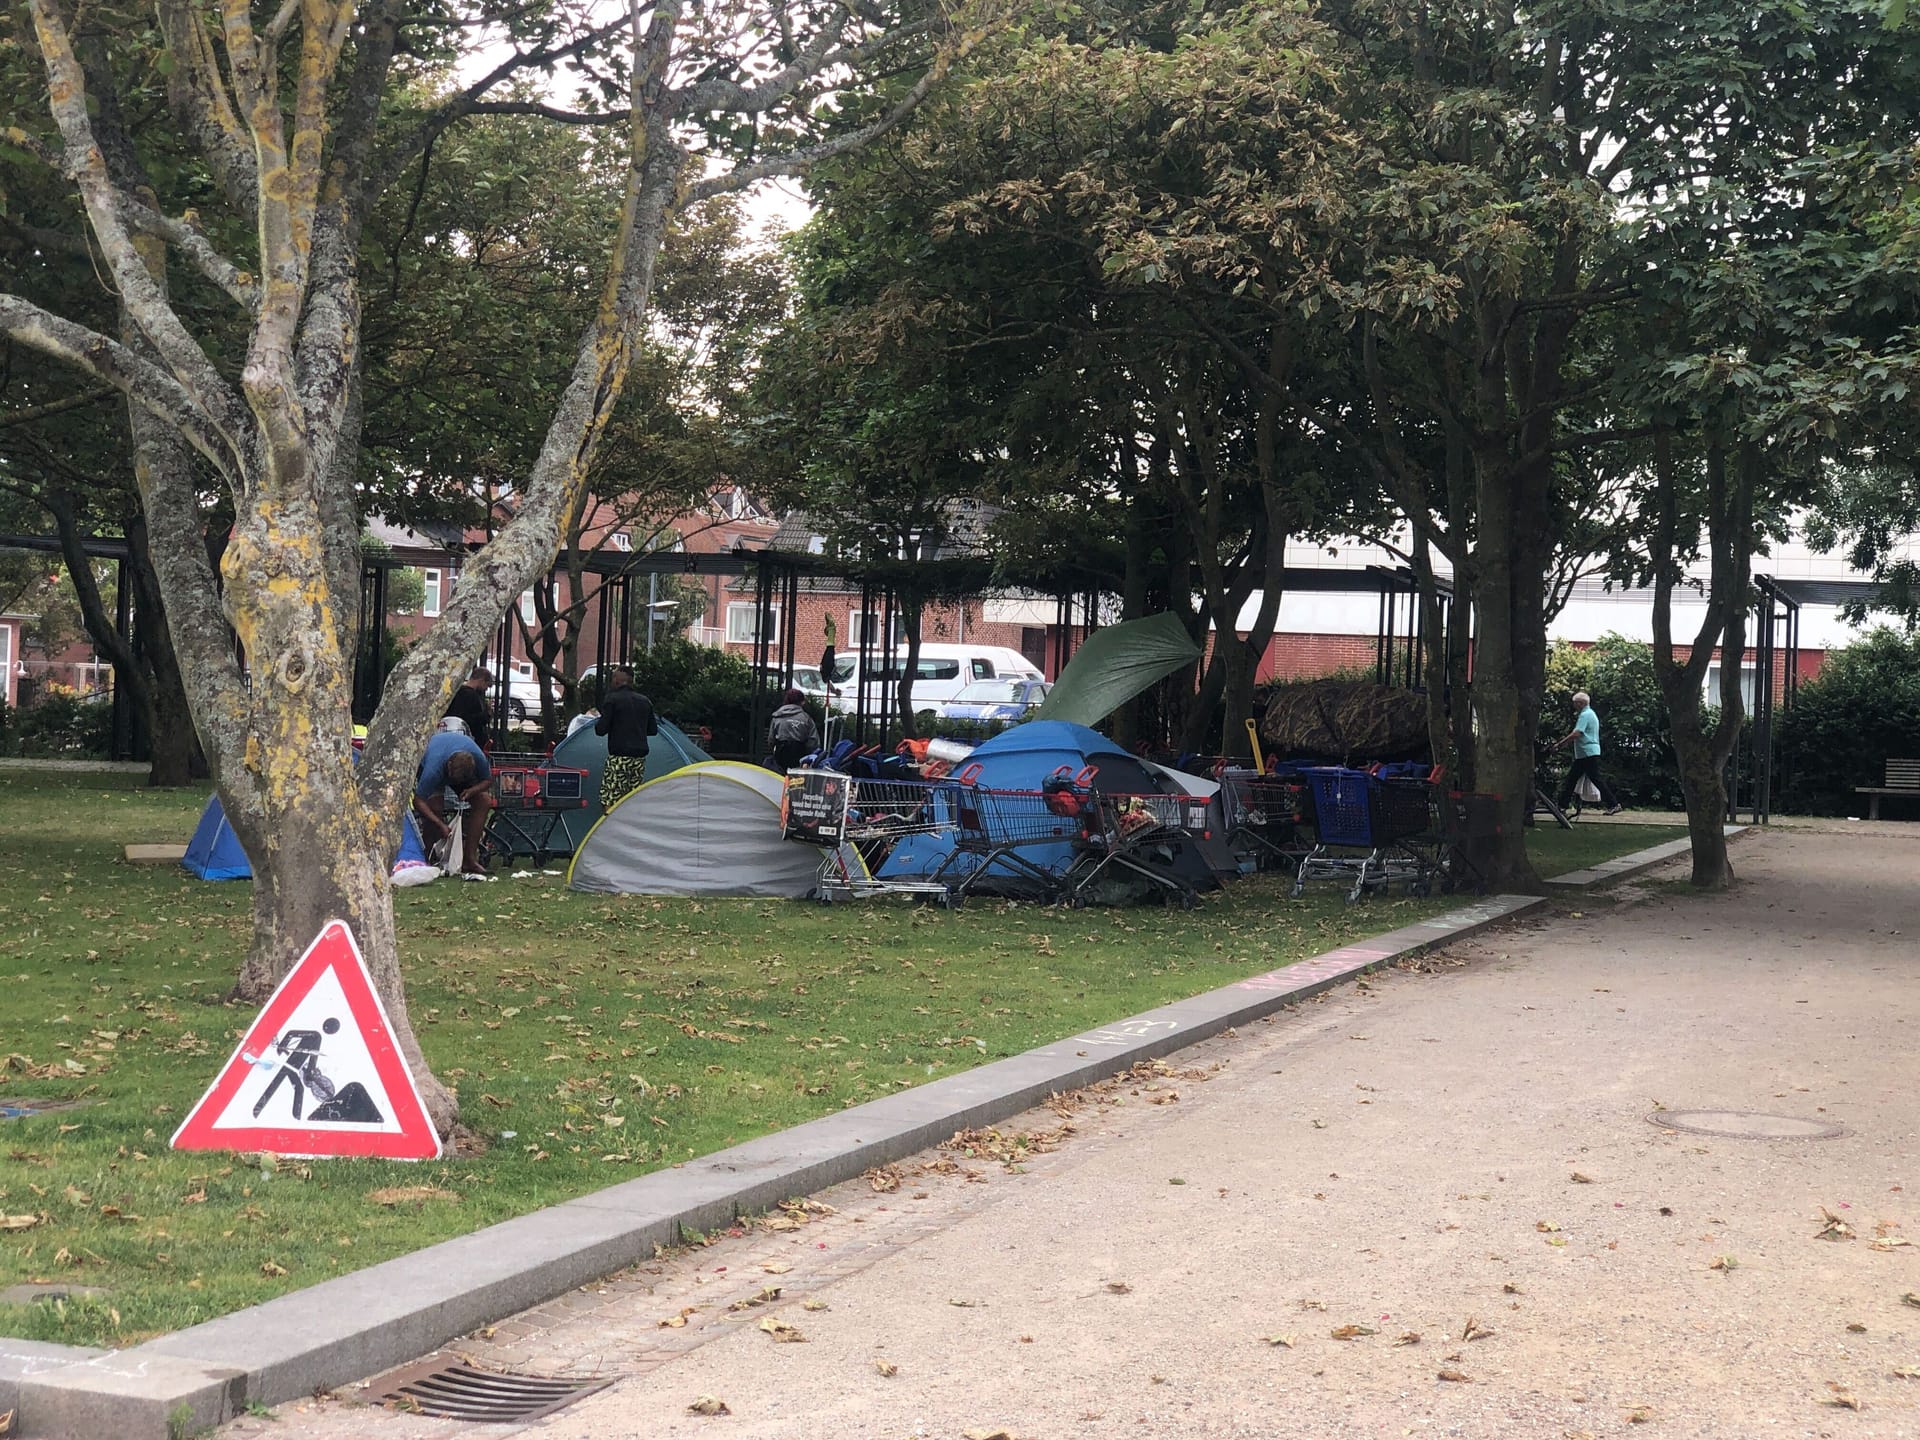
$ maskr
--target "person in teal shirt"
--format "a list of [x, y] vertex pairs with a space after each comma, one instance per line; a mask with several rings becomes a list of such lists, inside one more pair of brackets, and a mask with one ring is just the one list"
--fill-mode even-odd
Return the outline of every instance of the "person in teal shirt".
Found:
[[1571, 697], [1576, 712], [1572, 729], [1556, 743], [1555, 748], [1571, 745], [1574, 758], [1561, 787], [1557, 803], [1564, 809], [1571, 803], [1576, 786], [1582, 778], [1591, 780], [1600, 795], [1606, 815], [1618, 814], [1623, 808], [1599, 771], [1601, 750], [1598, 718], [1585, 692], [1578, 692]]

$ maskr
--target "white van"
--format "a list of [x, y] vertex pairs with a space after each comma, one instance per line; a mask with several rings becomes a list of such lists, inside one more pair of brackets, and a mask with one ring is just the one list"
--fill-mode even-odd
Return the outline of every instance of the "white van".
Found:
[[[978, 680], [1011, 679], [1044, 680], [1042, 672], [1020, 652], [1003, 646], [925, 642], [921, 646], [911, 689], [913, 708], [917, 711], [933, 708], [952, 699], [966, 686]], [[839, 693], [832, 703], [835, 710], [851, 714], [856, 708], [859, 696], [858, 652], [836, 656], [833, 684]], [[870, 711], [878, 705], [881, 691], [878, 682], [883, 666], [890, 665], [897, 676], [905, 665], [907, 651], [899, 649], [890, 661], [876, 654], [871, 657], [872, 672], [867, 685], [867, 704]]]

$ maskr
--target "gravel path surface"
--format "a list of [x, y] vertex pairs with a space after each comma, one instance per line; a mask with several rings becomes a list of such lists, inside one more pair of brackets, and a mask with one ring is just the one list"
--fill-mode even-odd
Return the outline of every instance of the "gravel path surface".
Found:
[[[333, 1402], [227, 1427], [227, 1438], [434, 1440], [520, 1433], [558, 1440], [701, 1436], [745, 1440], [1139, 1437], [1345, 1440], [1349, 1437], [1920, 1437], [1920, 966], [1920, 830], [1770, 833], [1736, 846], [1740, 887], [1720, 898], [1684, 894], [1679, 867], [1335, 995], [1024, 1119], [1043, 1142], [1012, 1174], [988, 1141], [932, 1153], [890, 1175], [822, 1195], [833, 1213], [802, 1213], [631, 1272], [456, 1346], [486, 1364], [625, 1377], [610, 1388], [523, 1430], [436, 1422]], [[1842, 1129], [1835, 1139], [1746, 1138], [1678, 1129], [1686, 1111], [1759, 1112], [1782, 1122], [1703, 1117], [1708, 1130]], [[688, 1413], [702, 1395], [725, 1401], [727, 1416]], [[806, 1343], [779, 1343], [765, 1320], [799, 1328]]]

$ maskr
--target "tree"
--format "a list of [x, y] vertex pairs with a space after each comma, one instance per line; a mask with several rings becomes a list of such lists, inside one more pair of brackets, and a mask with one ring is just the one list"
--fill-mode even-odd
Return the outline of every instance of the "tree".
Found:
[[[936, 82], [967, 33], [947, 37], [938, 11], [910, 19], [833, 0], [771, 9], [634, 1], [617, 21], [559, 9], [419, 12], [394, 0], [304, 0], [263, 15], [229, 4], [215, 29], [185, 0], [160, 0], [158, 37], [136, 16], [95, 9], [79, 27], [58, 0], [31, 0], [32, 42], [44, 66], [54, 139], [15, 125], [9, 138], [45, 153], [73, 182], [123, 315], [122, 338], [14, 293], [0, 294], [0, 335], [50, 356], [128, 397], [143, 512], [197, 727], [234, 829], [253, 862], [255, 939], [236, 992], [265, 995], [327, 919], [353, 925], [437, 1126], [451, 1128], [455, 1099], [427, 1070], [404, 1006], [387, 875], [420, 753], [453, 688], [511, 601], [549, 564], [618, 400], [647, 319], [656, 260], [672, 214], [685, 205], [854, 149], [901, 120]], [[353, 489], [361, 414], [359, 247], [370, 212], [388, 183], [464, 116], [491, 111], [624, 130], [627, 165], [598, 300], [506, 524], [466, 566], [459, 592], [390, 678], [357, 768], [349, 744], [360, 561]], [[406, 54], [471, 48], [469, 20], [503, 21], [520, 47], [478, 82], [418, 103]], [[614, 106], [565, 111], [539, 100], [488, 98], [501, 78], [565, 60], [582, 65], [588, 91]], [[881, 65], [918, 70], [858, 118], [826, 103]], [[121, 90], [164, 74], [168, 105], [137, 132], [154, 139], [144, 155], [124, 117]], [[201, 478], [220, 489], [233, 519], [216, 563], [207, 549]], [[187, 163], [164, 173], [154, 161], [157, 142]]]

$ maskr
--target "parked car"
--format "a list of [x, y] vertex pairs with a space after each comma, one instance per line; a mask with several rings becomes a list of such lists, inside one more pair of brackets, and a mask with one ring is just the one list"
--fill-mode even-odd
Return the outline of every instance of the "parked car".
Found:
[[[954, 699], [966, 686], [983, 680], [1014, 679], [1044, 681], [1043, 673], [1018, 651], [1002, 646], [937, 643], [922, 644], [910, 689], [913, 709], [926, 711]], [[850, 713], [856, 708], [860, 683], [858, 652], [850, 652], [837, 657], [832, 685], [839, 691], [833, 708]], [[905, 670], [906, 654], [903, 648], [891, 657], [870, 656], [874, 673], [866, 682], [870, 707], [877, 698], [879, 680], [890, 671], [896, 678]]]
[[789, 683], [800, 690], [808, 703], [824, 706], [829, 698], [828, 687], [816, 665], [795, 665], [790, 683], [782, 671], [769, 669], [763, 672], [765, 679], [776, 688], [784, 689]]
[[1023, 719], [1042, 704], [1052, 687], [1045, 681], [1016, 678], [976, 681], [966, 686], [951, 700], [937, 705], [936, 712], [940, 718], [981, 722], [1001, 726]]
[[[507, 716], [509, 723], [517, 725], [537, 718], [541, 710], [541, 684], [530, 662], [513, 662], [508, 675]], [[554, 684], [549, 687], [552, 698], [557, 702], [562, 698], [561, 688]]]

